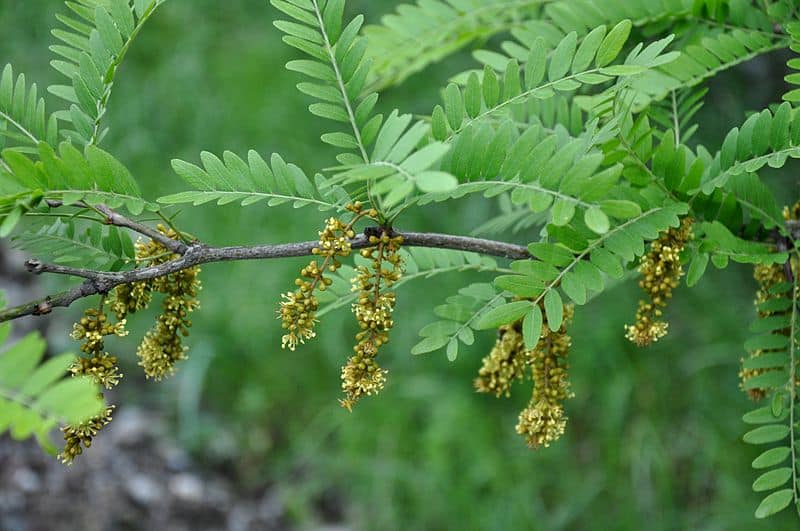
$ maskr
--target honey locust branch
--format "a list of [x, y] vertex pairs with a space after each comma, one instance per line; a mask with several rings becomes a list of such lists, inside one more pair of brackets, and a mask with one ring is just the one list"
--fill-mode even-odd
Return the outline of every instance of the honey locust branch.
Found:
[[[166, 276], [194, 266], [207, 263], [309, 256], [318, 245], [318, 241], [247, 246], [211, 247], [199, 242], [187, 243], [173, 239], [145, 225], [126, 217], [103, 205], [88, 206], [82, 203], [70, 205], [93, 210], [102, 216], [104, 223], [128, 229], [161, 243], [168, 249], [176, 254], [176, 258], [163, 264], [121, 272], [111, 272], [74, 268], [32, 260], [26, 262], [27, 269], [34, 274], [47, 273], [77, 277], [85, 279], [83, 283], [69, 290], [34, 301], [0, 311], [0, 323], [27, 316], [49, 314], [54, 308], [67, 307], [78, 300], [98, 294], [105, 294], [117, 286]], [[531, 255], [525, 246], [493, 240], [436, 233], [398, 232], [393, 233], [403, 237], [403, 246], [435, 248], [464, 251], [516, 260], [531, 259]], [[350, 240], [354, 249], [369, 247], [369, 234], [378, 234], [383, 230], [379, 227], [368, 227], [363, 233]], [[790, 238], [786, 246], [800, 240], [800, 222], [789, 220], [785, 226]], [[781, 241], [781, 235], [774, 230], [757, 240]], [[65, 206], [62, 202], [50, 200], [46, 203], [51, 209]]]
[[[257, 260], [309, 256], [320, 242], [308, 241], [296, 243], [224, 247], [211, 247], [201, 243], [193, 243], [185, 246], [176, 258], [163, 264], [121, 272], [109, 272], [75, 268], [29, 260], [26, 264], [28, 271], [35, 274], [47, 273], [77, 277], [85, 279], [83, 283], [69, 290], [18, 306], [0, 311], [0, 323], [31, 315], [44, 315], [59, 307], [68, 307], [77, 300], [99, 294], [107, 293], [117, 286], [166, 276], [200, 264], [246, 260]], [[511, 259], [530, 259], [531, 255], [524, 246], [491, 240], [435, 233], [394, 232], [403, 238], [403, 246], [436, 248], [465, 251]], [[368, 234], [378, 229], [372, 227], [351, 240], [354, 250], [370, 246]], [[145, 234], [142, 230], [125, 225], [121, 225]]]

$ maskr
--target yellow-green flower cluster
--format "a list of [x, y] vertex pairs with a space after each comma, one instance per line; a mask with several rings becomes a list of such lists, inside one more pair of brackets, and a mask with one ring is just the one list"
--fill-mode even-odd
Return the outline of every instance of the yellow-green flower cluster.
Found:
[[139, 362], [147, 377], [158, 380], [173, 373], [175, 364], [186, 358], [187, 347], [182, 345], [182, 338], [188, 335], [192, 323], [189, 315], [199, 307], [198, 294], [201, 287], [198, 277], [200, 267], [192, 267], [162, 278], [155, 284], [156, 290], [165, 294], [162, 304], [162, 312], [158, 317], [155, 325], [145, 336], [137, 351]]
[[74, 325], [71, 337], [77, 341], [82, 341], [81, 350], [85, 355], [77, 358], [70, 368], [71, 374], [87, 376], [93, 379], [95, 383], [109, 389], [117, 385], [122, 376], [117, 365], [117, 358], [105, 352], [104, 337], [113, 335], [123, 337], [127, 335], [125, 328], [126, 321], [123, 319], [113, 324], [109, 322], [105, 313], [95, 308], [86, 309], [83, 317]]
[[[781, 293], [775, 294], [769, 293], [772, 287], [787, 281], [783, 265], [775, 264], [766, 265], [760, 264], [754, 267], [754, 277], [758, 284], [758, 288], [754, 302], [757, 306], [772, 299], [785, 296]], [[743, 367], [739, 370], [740, 388], [745, 391], [752, 400], [757, 401], [767, 397], [769, 389], [757, 388], [746, 389], [746, 383], [752, 378], [774, 369], [747, 369]], [[759, 349], [750, 353], [750, 358], [755, 358], [761, 356], [765, 353], [777, 351], [782, 349]], [[759, 317], [764, 318], [771, 316], [781, 315], [791, 311], [789, 310], [777, 312], [759, 312]], [[790, 332], [789, 328], [775, 332], [788, 336]], [[744, 363], [744, 357], [740, 362]]]
[[380, 236], [371, 235], [369, 241], [374, 246], [362, 250], [361, 255], [371, 261], [369, 266], [359, 266], [353, 281], [353, 291], [359, 291], [358, 300], [351, 307], [361, 330], [355, 335], [357, 343], [354, 347], [354, 355], [350, 357], [341, 372], [342, 388], [346, 398], [340, 400], [341, 405], [350, 410], [361, 397], [376, 394], [384, 387], [387, 371], [379, 366], [375, 359], [381, 347], [389, 341], [389, 330], [394, 326], [392, 315], [396, 300], [395, 292], [387, 291], [402, 277], [402, 259], [398, 253], [403, 241], [401, 236], [392, 236], [384, 230]]
[[[115, 289], [114, 298], [111, 302], [111, 308], [117, 315], [119, 319], [125, 318], [129, 313], [134, 313], [148, 308], [152, 300], [152, 291], [162, 291], [158, 289], [165, 284], [164, 279], [154, 279], [120, 285]], [[135, 245], [135, 254], [137, 265], [143, 267], [156, 266], [167, 262], [177, 257], [159, 242], [154, 240], [144, 241], [139, 240]], [[158, 225], [157, 230], [171, 239], [179, 239], [179, 235], [174, 230], [163, 225]]]
[[65, 447], [57, 457], [65, 464], [71, 464], [78, 455], [82, 454], [84, 448], [89, 448], [94, 438], [101, 429], [111, 422], [114, 406], [108, 406], [102, 413], [80, 424], [73, 426], [69, 425], [61, 428], [65, 441]]
[[510, 388], [515, 381], [531, 378], [534, 384], [531, 400], [526, 408], [520, 413], [516, 430], [532, 448], [547, 447], [564, 433], [567, 418], [564, 414], [563, 402], [571, 397], [567, 359], [572, 340], [565, 330], [574, 315], [574, 305], [564, 305], [562, 324], [558, 330], [550, 330], [545, 317], [539, 339], [535, 347], [531, 349], [526, 348], [522, 332], [522, 320], [499, 328], [496, 344], [489, 355], [485, 357], [474, 384], [478, 392], [493, 394], [497, 397], [510, 396]]
[[[161, 313], [158, 317], [155, 325], [145, 336], [137, 351], [139, 362], [147, 377], [158, 380], [173, 373], [175, 364], [179, 361], [186, 359], [187, 348], [182, 344], [182, 338], [187, 336], [191, 323], [189, 315], [199, 307], [198, 295], [202, 285], [199, 279], [200, 267], [194, 266], [166, 276], [125, 285], [117, 286], [111, 306], [119, 318], [147, 308], [152, 301], [153, 292], [164, 294]], [[177, 258], [176, 254], [171, 252], [161, 243], [155, 240], [136, 242], [136, 261], [141, 266], [155, 266]], [[180, 236], [176, 231], [160, 224], [156, 229], [169, 238], [177, 240]]]
[[327, 272], [333, 273], [341, 267], [340, 259], [349, 256], [352, 251], [351, 240], [356, 236], [353, 227], [357, 220], [365, 216], [374, 217], [378, 215], [375, 210], [364, 211], [361, 203], [357, 202], [347, 208], [355, 215], [347, 225], [335, 218], [329, 218], [323, 230], [319, 232], [319, 245], [312, 250], [313, 254], [322, 258], [322, 262], [314, 260], [301, 270], [300, 276], [295, 280], [296, 290], [282, 294], [278, 316], [286, 333], [282, 338], [282, 347], [294, 351], [298, 345], [315, 337], [314, 327], [317, 321], [316, 315], [319, 305], [315, 290], [324, 291], [333, 281], [323, 275]]
[[[71, 336], [74, 340], [83, 342], [80, 349], [84, 355], [77, 358], [69, 368], [73, 376], [85, 376], [90, 378], [98, 385], [110, 389], [118, 384], [122, 376], [117, 365], [117, 358], [105, 352], [104, 337], [111, 336], [125, 337], [128, 333], [125, 329], [125, 318], [116, 323], [111, 323], [102, 309], [104, 302], [103, 300], [99, 309], [91, 308], [86, 310], [83, 317], [74, 326]], [[103, 413], [79, 425], [66, 425], [61, 428], [65, 441], [65, 446], [58, 458], [66, 464], [71, 464], [75, 458], [82, 453], [83, 447], [89, 447], [100, 429], [111, 421], [111, 416], [114, 406], [109, 406]]]
[[692, 237], [692, 218], [685, 217], [678, 228], [671, 228], [661, 234], [659, 238], [652, 242], [649, 252], [643, 257], [639, 269], [641, 277], [639, 285], [648, 297], [639, 302], [635, 324], [626, 326], [626, 338], [639, 346], [647, 346], [665, 336], [668, 330], [668, 323], [662, 320], [663, 311], [672, 295], [672, 291], [677, 287], [683, 274], [680, 256], [686, 244]]
[[497, 397], [510, 396], [510, 389], [513, 382], [524, 378], [527, 367], [530, 362], [529, 354], [524, 347], [523, 336], [521, 332], [521, 321], [511, 324], [502, 326], [498, 331], [498, 337], [491, 353], [483, 358], [482, 365], [474, 382], [477, 392], [493, 394]]
[[540, 339], [535, 348], [527, 353], [531, 367], [534, 384], [533, 394], [528, 406], [520, 414], [516, 431], [525, 437], [528, 444], [531, 448], [547, 447], [564, 433], [567, 419], [564, 413], [563, 402], [572, 396], [568, 376], [569, 367], [567, 360], [571, 339], [565, 328], [572, 318], [574, 310], [573, 305], [565, 305], [562, 326], [557, 330], [552, 330], [544, 323]]

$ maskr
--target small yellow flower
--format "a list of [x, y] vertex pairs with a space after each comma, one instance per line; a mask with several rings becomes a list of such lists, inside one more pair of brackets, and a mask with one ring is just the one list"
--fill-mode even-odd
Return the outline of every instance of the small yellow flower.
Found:
[[90, 357], [81, 357], [77, 358], [70, 368], [70, 372], [74, 375], [88, 376], [96, 383], [107, 389], [110, 389], [118, 384], [123, 375], [119, 371], [117, 364], [117, 357], [111, 355], [105, 352], [101, 352]]
[[117, 385], [122, 376], [117, 365], [117, 358], [105, 352], [104, 337], [111, 336], [125, 337], [128, 333], [125, 329], [125, 318], [115, 324], [109, 321], [102, 309], [88, 308], [79, 322], [75, 323], [71, 335], [74, 340], [83, 342], [80, 348], [84, 356], [78, 357], [69, 369], [72, 374], [87, 376], [93, 379], [95, 383], [109, 389]]
[[[137, 351], [137, 355], [147, 377], [158, 380], [173, 373], [175, 364], [179, 361], [186, 359], [187, 348], [182, 345], [182, 338], [188, 335], [192, 323], [189, 315], [199, 307], [198, 295], [202, 287], [199, 277], [201, 269], [195, 266], [155, 279], [118, 286], [115, 291], [115, 297], [110, 303], [113, 311], [121, 318], [149, 307], [154, 292], [164, 294], [161, 313], [158, 317], [154, 326], [145, 336]], [[165, 263], [179, 256], [169, 251], [161, 242], [151, 240], [146, 242], [140, 241], [136, 243], [136, 261], [141, 266], [153, 266]], [[169, 238], [177, 240], [180, 236], [172, 229], [159, 224], [157, 230]]]
[[301, 270], [300, 277], [295, 280], [296, 291], [282, 294], [278, 315], [286, 332], [282, 337], [282, 347], [294, 351], [298, 345], [315, 337], [314, 327], [318, 321], [315, 316], [319, 306], [316, 291], [325, 291], [332, 283], [331, 279], [324, 277], [325, 273], [333, 273], [342, 266], [340, 259], [347, 257], [352, 253], [351, 240], [356, 236], [353, 228], [356, 222], [363, 217], [375, 217], [378, 213], [374, 210], [365, 211], [361, 203], [357, 202], [347, 208], [355, 215], [347, 225], [335, 218], [329, 218], [323, 230], [319, 232], [319, 245], [312, 250], [314, 255], [320, 257], [323, 261], [313, 260]]
[[112, 414], [115, 407], [112, 405], [107, 407], [102, 413], [78, 425], [68, 425], [61, 428], [65, 442], [65, 447], [58, 456], [59, 460], [68, 465], [72, 463], [76, 457], [82, 453], [84, 448], [90, 448], [94, 438], [102, 428], [110, 423], [112, 419]]
[[566, 426], [567, 419], [563, 414], [563, 408], [559, 405], [547, 400], [542, 400], [536, 403], [532, 403], [520, 413], [519, 419], [516, 429], [517, 433], [524, 436], [529, 446], [535, 449], [542, 447], [547, 448], [564, 434]]
[[650, 345], [667, 335], [668, 323], [662, 320], [663, 311], [672, 295], [672, 291], [678, 286], [683, 273], [680, 256], [686, 244], [692, 237], [692, 218], [685, 217], [678, 228], [671, 228], [663, 232], [658, 239], [652, 242], [649, 252], [642, 258], [639, 268], [641, 278], [639, 285], [647, 296], [647, 300], [641, 300], [638, 305], [635, 324], [625, 326], [627, 339], [641, 347]]
[[403, 241], [400, 236], [391, 236], [384, 230], [380, 236], [371, 236], [369, 242], [375, 246], [361, 250], [362, 256], [370, 260], [370, 266], [359, 266], [353, 281], [353, 291], [358, 291], [358, 298], [351, 307], [359, 326], [354, 349], [355, 354], [349, 358], [341, 373], [342, 387], [346, 397], [339, 402], [349, 411], [360, 398], [378, 393], [384, 387], [387, 371], [379, 366], [375, 360], [380, 348], [389, 341], [389, 331], [394, 325], [392, 316], [396, 300], [396, 293], [388, 291], [402, 276], [402, 259], [398, 253]]
[[188, 348], [182, 345], [182, 338], [188, 336], [192, 323], [189, 315], [200, 306], [196, 297], [200, 287], [198, 276], [200, 269], [195, 267], [167, 277], [167, 282], [159, 288], [167, 294], [162, 303], [162, 313], [158, 316], [154, 328], [148, 331], [137, 351], [137, 355], [147, 377], [159, 380], [174, 373], [174, 364], [187, 358], [186, 353]]
[[574, 305], [564, 305], [561, 327], [557, 330], [550, 330], [545, 316], [539, 340], [533, 349], [526, 349], [521, 329], [522, 320], [499, 328], [497, 342], [489, 355], [485, 357], [474, 384], [478, 392], [493, 394], [497, 397], [510, 396], [511, 385], [516, 381], [525, 379], [527, 369], [534, 384], [531, 399], [527, 407], [520, 413], [516, 431], [525, 438], [531, 448], [547, 447], [564, 433], [567, 421], [563, 406], [564, 401], [572, 397], [568, 375], [569, 366], [567, 361], [571, 340], [565, 329], [574, 316]]
[[503, 326], [499, 329], [496, 343], [490, 354], [483, 358], [482, 366], [479, 370], [478, 377], [473, 381], [477, 392], [493, 394], [497, 397], [510, 396], [510, 389], [513, 382], [524, 378], [529, 361], [521, 331], [521, 321], [513, 324]]

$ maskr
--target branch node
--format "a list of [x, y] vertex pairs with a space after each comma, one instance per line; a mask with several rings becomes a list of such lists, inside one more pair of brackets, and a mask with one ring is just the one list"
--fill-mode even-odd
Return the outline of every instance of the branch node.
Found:
[[364, 229], [363, 233], [368, 239], [373, 236], [380, 238], [384, 232], [392, 239], [396, 234], [392, 227], [376, 226], [369, 226]]
[[39, 316], [48, 314], [52, 312], [53, 308], [50, 297], [48, 297], [44, 300], [35, 305], [33, 312], [33, 316]]
[[25, 262], [26, 269], [29, 273], [38, 275], [44, 273], [44, 267], [42, 262], [38, 260], [34, 259], [30, 259]]

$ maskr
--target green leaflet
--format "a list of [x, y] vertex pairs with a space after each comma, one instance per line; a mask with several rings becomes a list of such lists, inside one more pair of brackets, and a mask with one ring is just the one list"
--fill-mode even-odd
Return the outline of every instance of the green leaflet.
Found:
[[791, 109], [789, 103], [785, 103], [778, 108], [775, 115], [768, 109], [752, 115], [738, 128], [733, 128], [726, 137], [720, 150], [704, 172], [699, 190], [689, 191], [693, 194], [700, 190], [707, 195], [712, 193], [715, 189], [726, 186], [732, 177], [744, 174], [752, 174], [766, 166], [773, 168], [782, 168], [788, 158], [800, 158], [800, 115]]
[[520, 18], [528, 18], [535, 15], [539, 6], [548, 0], [486, 0], [479, 2], [461, 2], [449, 0], [425, 0], [403, 5], [401, 9], [382, 18], [380, 25], [367, 25], [363, 31], [370, 43], [368, 54], [374, 63], [369, 79], [369, 90], [380, 90], [402, 82], [412, 74], [468, 45], [472, 41], [480, 40], [512, 28]]
[[15, 81], [12, 65], [6, 64], [0, 77], [0, 134], [0, 146], [27, 152], [36, 147], [39, 142], [44, 141], [54, 144], [58, 141], [58, 123], [55, 116], [47, 113], [44, 98], [39, 97], [36, 83], [27, 84], [25, 74], [19, 74]]
[[173, 169], [193, 190], [158, 198], [161, 204], [177, 204], [188, 203], [199, 205], [215, 201], [218, 206], [235, 203], [246, 206], [266, 201], [269, 207], [290, 203], [296, 208], [312, 205], [321, 210], [342, 209], [351, 201], [349, 196], [340, 186], [331, 187], [324, 183], [322, 177], [318, 175], [313, 183], [300, 168], [293, 164], [287, 163], [277, 154], [273, 154], [268, 164], [257, 152], [250, 150], [246, 161], [232, 152], [226, 151], [221, 159], [212, 153], [206, 152], [201, 153], [202, 167], [177, 159], [172, 161]]
[[[42, 362], [46, 346], [44, 341], [36, 332], [6, 347], [0, 354], [0, 434], [8, 431], [13, 438], [19, 440], [35, 437], [46, 450], [56, 453], [49, 439], [49, 432], [59, 424], [78, 424], [101, 412], [104, 406], [98, 387], [86, 378], [65, 377], [69, 367], [75, 358], [72, 354], [64, 354]], [[10, 329], [10, 324], [2, 324], [0, 328], [0, 335], [5, 340]]]
[[[449, 119], [446, 124], [438, 123], [435, 129], [439, 135], [436, 139], [448, 142], [469, 126], [489, 119], [501, 113], [512, 112], [530, 101], [551, 99], [558, 93], [571, 93], [583, 85], [597, 85], [636, 75], [675, 60], [676, 54], [662, 53], [672, 38], [663, 39], [631, 53], [625, 60], [626, 68], [612, 69], [605, 66], [616, 59], [627, 39], [630, 25], [630, 21], [618, 23], [602, 40], [597, 39], [585, 40], [578, 49], [576, 33], [568, 33], [550, 49], [548, 44], [542, 37], [526, 44], [527, 50], [518, 52], [519, 45], [509, 47], [510, 56], [492, 52], [476, 53], [476, 58], [485, 65], [483, 72], [470, 72], [455, 78], [455, 82], [469, 85], [469, 80], [475, 76], [482, 89], [473, 88], [472, 93], [483, 93], [483, 102], [480, 113], [474, 112], [477, 105], [470, 97], [470, 110], [465, 107], [467, 101], [456, 84], [448, 85], [443, 102], [444, 115]], [[581, 71], [569, 71], [577, 61], [579, 66], [585, 65]], [[582, 56], [575, 57], [579, 50]]]
[[[72, 13], [56, 15], [62, 26], [53, 30], [52, 34], [59, 42], [49, 47], [56, 56], [50, 65], [69, 80], [67, 84], [48, 86], [48, 91], [66, 102], [70, 110], [58, 112], [58, 118], [71, 123], [72, 128], [61, 131], [65, 136], [79, 146], [98, 144], [107, 131], [100, 125], [108, 104], [116, 73], [130, 46], [148, 19], [165, 0], [80, 0], [66, 3]], [[56, 144], [57, 136], [47, 141], [52, 145]]]
[[157, 207], [141, 198], [138, 185], [125, 166], [110, 154], [95, 146], [90, 145], [81, 151], [68, 142], [64, 142], [59, 145], [58, 153], [46, 143], [39, 143], [37, 153], [39, 161], [34, 162], [26, 155], [7, 149], [1, 153], [7, 168], [0, 171], [0, 190], [13, 188], [37, 193], [47, 199], [60, 200], [69, 205], [82, 201], [90, 205], [103, 204], [113, 208], [123, 207], [132, 213], [137, 215], [146, 209], [156, 211]]
[[[474, 331], [478, 329], [482, 318], [502, 305], [505, 301], [504, 293], [498, 293], [490, 283], [476, 283], [465, 287], [459, 290], [457, 295], [449, 297], [444, 304], [436, 307], [433, 312], [441, 319], [423, 328], [420, 333], [423, 339], [413, 347], [412, 354], [423, 354], [441, 349], [455, 341], [455, 347], [448, 348], [448, 359], [453, 362], [456, 358], [459, 344], [472, 345], [474, 341]], [[528, 302], [524, 305], [530, 306]]]
[[[796, 428], [798, 400], [796, 392], [789, 392], [790, 386], [796, 388], [798, 362], [797, 337], [798, 312], [796, 294], [798, 280], [795, 276], [792, 290], [788, 293], [778, 284], [770, 301], [769, 309], [750, 328], [756, 334], [748, 340], [745, 347], [751, 354], [743, 363], [744, 369], [751, 371], [743, 381], [743, 389], [758, 389], [768, 397], [771, 404], [751, 411], [743, 416], [744, 422], [752, 426], [743, 436], [744, 442], [754, 445], [767, 446], [752, 463], [753, 468], [761, 472], [752, 485], [754, 492], [766, 494], [754, 512], [757, 518], [766, 518], [785, 509], [800, 498], [800, 487], [794, 467], [800, 453], [796, 434], [791, 431]], [[790, 304], [774, 304], [783, 300]]]
[[[576, 304], [582, 305], [605, 288], [604, 276], [621, 277], [624, 263], [644, 253], [646, 240], [654, 239], [660, 232], [679, 224], [679, 217], [688, 211], [684, 203], [646, 211], [614, 228], [578, 249], [572, 250], [566, 244], [540, 242], [531, 244], [530, 251], [538, 261], [516, 261], [512, 265], [515, 275], [501, 275], [494, 280], [496, 286], [518, 297], [533, 298], [533, 305], [543, 302], [547, 316], [547, 322], [552, 323], [554, 327], [560, 323], [563, 304], [559, 290]], [[505, 324], [510, 321], [503, 321], [498, 324]]]
[[135, 248], [130, 236], [127, 232], [114, 226], [103, 226], [97, 223], [92, 223], [87, 226], [70, 219], [56, 219], [54, 223], [22, 232], [12, 239], [13, 246], [41, 259], [76, 267], [114, 271], [122, 269], [135, 261]]
[[500, 305], [489, 310], [483, 314], [476, 324], [476, 328], [483, 330], [486, 329], [496, 328], [504, 324], [514, 322], [520, 319], [531, 311], [531, 304], [526, 301], [516, 301]]

